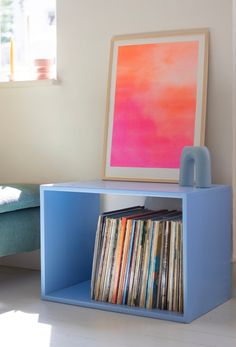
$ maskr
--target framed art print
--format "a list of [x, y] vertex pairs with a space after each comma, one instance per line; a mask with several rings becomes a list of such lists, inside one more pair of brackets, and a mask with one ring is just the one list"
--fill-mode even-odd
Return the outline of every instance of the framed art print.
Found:
[[110, 61], [107, 104], [103, 172], [103, 179], [143, 181], [176, 182], [179, 177], [180, 158], [183, 147], [204, 145], [208, 56], [208, 31], [203, 29], [189, 31], [171, 32], [121, 36], [112, 39]]

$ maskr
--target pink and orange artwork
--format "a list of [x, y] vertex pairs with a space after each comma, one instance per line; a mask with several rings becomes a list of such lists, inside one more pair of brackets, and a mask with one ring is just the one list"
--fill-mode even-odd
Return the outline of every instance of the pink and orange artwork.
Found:
[[203, 64], [202, 57], [203, 53], [202, 42], [198, 36], [187, 36], [179, 40], [174, 39], [160, 40], [156, 42], [138, 42], [117, 44], [115, 52], [116, 56], [116, 65], [113, 69], [113, 102], [110, 106], [110, 124], [112, 112], [112, 129], [110, 126], [110, 142], [106, 165], [111, 169], [117, 169], [119, 173], [124, 169], [141, 172], [143, 169], [178, 170], [180, 166], [180, 158], [183, 147], [196, 145], [196, 124], [200, 122], [198, 113], [199, 105], [199, 91], [202, 92], [203, 87], [199, 87], [199, 82], [205, 80], [200, 76], [204, 69], [198, 67]]

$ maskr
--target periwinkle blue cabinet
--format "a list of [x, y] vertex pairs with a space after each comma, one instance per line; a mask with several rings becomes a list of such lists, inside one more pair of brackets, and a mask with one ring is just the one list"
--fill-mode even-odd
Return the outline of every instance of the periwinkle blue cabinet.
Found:
[[[231, 205], [232, 195], [230, 186], [217, 185], [207, 188], [181, 187], [177, 184], [170, 184], [102, 181], [84, 181], [76, 183], [68, 183], [41, 185], [41, 282], [42, 298], [46, 300], [123, 313], [188, 323], [231, 298], [231, 225], [232, 219]], [[157, 204], [163, 200], [170, 203], [177, 200], [182, 208], [183, 216], [183, 260], [184, 314], [156, 309], [135, 308], [123, 305], [112, 304], [90, 300], [90, 284], [94, 244], [97, 222], [100, 213], [101, 197], [105, 195], [119, 195], [121, 199], [126, 196], [138, 196], [150, 199], [157, 200]]]

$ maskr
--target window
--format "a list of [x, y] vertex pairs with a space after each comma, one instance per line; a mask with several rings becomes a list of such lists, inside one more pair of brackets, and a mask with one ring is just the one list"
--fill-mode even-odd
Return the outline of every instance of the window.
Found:
[[0, 82], [33, 80], [40, 79], [54, 79], [56, 75], [56, 0], [0, 0]]

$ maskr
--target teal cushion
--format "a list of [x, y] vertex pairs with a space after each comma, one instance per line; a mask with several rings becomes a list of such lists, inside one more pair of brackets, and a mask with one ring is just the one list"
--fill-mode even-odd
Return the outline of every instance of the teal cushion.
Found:
[[24, 252], [30, 252], [40, 247], [40, 211], [39, 206], [35, 208], [25, 209], [0, 214], [0, 257], [12, 254]]
[[0, 186], [0, 213], [4, 213], [27, 208], [38, 207], [40, 204], [39, 185], [35, 184], [5, 184]]

